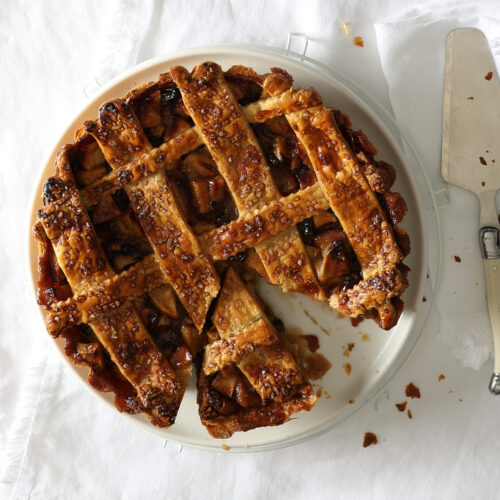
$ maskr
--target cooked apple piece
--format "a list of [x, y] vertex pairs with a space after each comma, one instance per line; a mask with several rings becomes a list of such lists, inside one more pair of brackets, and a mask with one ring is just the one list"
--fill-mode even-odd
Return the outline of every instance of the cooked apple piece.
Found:
[[329, 278], [343, 276], [349, 274], [349, 266], [342, 241], [337, 241], [333, 243], [328, 252], [323, 258], [318, 274], [318, 278], [322, 283], [327, 282]]
[[258, 274], [265, 277], [267, 276], [267, 274], [260, 258], [253, 247], [246, 252], [245, 262], [244, 262], [246, 266], [254, 271]]
[[261, 401], [259, 397], [255, 391], [242, 376], [238, 383], [236, 384], [234, 394], [234, 398], [239, 405], [243, 407], [249, 407], [258, 405]]
[[84, 187], [90, 184], [107, 173], [107, 169], [105, 163], [91, 169], [76, 169], [75, 174], [77, 181], [80, 185]]
[[337, 241], [343, 241], [343, 233], [341, 229], [338, 229], [331, 229], [323, 231], [314, 238], [315, 244], [320, 248], [322, 256], [326, 256], [329, 252], [333, 244]]
[[286, 196], [297, 190], [299, 188], [299, 184], [296, 177], [293, 174], [290, 169], [286, 167], [272, 167], [273, 176], [278, 188], [278, 189], [283, 196]]
[[337, 223], [338, 219], [329, 211], [325, 211], [313, 217], [313, 220], [315, 228], [319, 228], [327, 224], [332, 223]]
[[116, 272], [120, 272], [126, 268], [134, 264], [137, 260], [133, 257], [131, 255], [120, 253], [113, 258], [112, 261], [113, 266], [116, 271]]
[[179, 314], [174, 290], [170, 285], [164, 285], [154, 289], [148, 293], [149, 296], [154, 306], [167, 315], [172, 318], [177, 318]]
[[215, 389], [209, 389], [207, 396], [207, 402], [210, 407], [218, 413], [222, 415], [229, 415], [235, 412], [236, 408], [234, 403], [229, 399]]
[[207, 330], [206, 335], [207, 333], [207, 337], [208, 343], [211, 343], [216, 341], [220, 339], [220, 336], [217, 330], [213, 325], [211, 328]]
[[185, 345], [181, 345], [183, 346], [178, 347], [172, 355], [170, 361], [174, 368], [178, 368], [182, 366], [189, 365], [190, 367], [192, 360], [192, 356], [188, 349]]
[[91, 343], [77, 343], [76, 349], [78, 357], [83, 361], [92, 364], [102, 365], [102, 361], [99, 349], [99, 345], [96, 341]]
[[222, 371], [218, 373], [211, 383], [212, 387], [227, 397], [232, 398], [235, 393], [236, 386], [241, 380], [241, 376], [238, 371], [235, 367], [231, 367], [231, 369]]
[[134, 236], [138, 238], [143, 239], [143, 233], [140, 225], [133, 215], [129, 212], [126, 212], [114, 221], [116, 224], [116, 229], [119, 233], [123, 235]]
[[120, 215], [121, 213], [112, 196], [109, 195], [102, 198], [98, 203], [94, 209], [92, 213], [92, 220], [95, 225], [112, 219]]
[[148, 133], [147, 134], [148, 138], [155, 144], [152, 145], [158, 145], [162, 142], [164, 133], [165, 131], [165, 126], [161, 125], [157, 125], [159, 126], [149, 128], [144, 130]]
[[266, 126], [270, 129], [276, 134], [280, 136], [294, 136], [293, 130], [284, 116], [278, 116], [266, 121]]
[[201, 349], [201, 338], [199, 332], [193, 324], [190, 324], [185, 321], [181, 328], [181, 333], [182, 337], [190, 352], [193, 357], [195, 357]]
[[199, 213], [204, 214], [211, 212], [210, 198], [210, 194], [208, 180], [203, 178], [197, 178], [190, 181], [190, 185], [195, 205]]
[[106, 165], [106, 161], [102, 151], [96, 142], [93, 140], [82, 146], [82, 153], [80, 163], [81, 167], [85, 170], [91, 170], [102, 165]]
[[141, 102], [137, 110], [138, 116], [143, 128], [150, 128], [154, 127], [163, 126], [163, 121], [161, 111], [161, 98], [160, 93], [161, 92], [157, 91], [152, 93], [145, 99]]
[[191, 127], [189, 123], [184, 119], [178, 116], [170, 115], [171, 119], [165, 129], [163, 140], [165, 142], [176, 136], [185, 130]]
[[187, 173], [189, 178], [206, 177], [213, 177], [219, 174], [214, 161], [208, 152], [205, 147], [201, 147], [187, 155], [183, 162], [183, 168]]
[[212, 211], [214, 202], [222, 200], [224, 196], [224, 182], [221, 177], [213, 178], [206, 178], [198, 177], [190, 181], [190, 185], [196, 208], [202, 215]]

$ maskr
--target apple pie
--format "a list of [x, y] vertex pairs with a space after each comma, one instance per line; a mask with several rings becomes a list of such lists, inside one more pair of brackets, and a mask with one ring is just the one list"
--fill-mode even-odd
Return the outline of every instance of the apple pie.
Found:
[[234, 66], [225, 71], [215, 62], [203, 62], [191, 71], [179, 66], [99, 107], [97, 119], [85, 122], [75, 133], [74, 143], [62, 146], [56, 158], [54, 175], [46, 180], [34, 230], [39, 246], [38, 302], [46, 311], [46, 328], [52, 336], [65, 338], [65, 354], [77, 365], [89, 367], [89, 383], [98, 390], [114, 392], [119, 411], [144, 414], [155, 426], [170, 427], [174, 422], [194, 366], [196, 370], [200, 419], [212, 436], [226, 439], [235, 432], [284, 423], [296, 412], [311, 410], [316, 400], [293, 339], [254, 293], [250, 278], [260, 276], [285, 292], [293, 291], [329, 304], [333, 309], [356, 320], [368, 317], [387, 330], [396, 324], [404, 306], [400, 296], [407, 286], [408, 268], [402, 263], [410, 248], [408, 235], [399, 225], [408, 210], [402, 196], [390, 190], [397, 174], [392, 166], [375, 158], [376, 150], [362, 131], [353, 131], [349, 118], [339, 110], [325, 107], [319, 94], [312, 88], [293, 88], [291, 75], [276, 67], [263, 76], [244, 66]]

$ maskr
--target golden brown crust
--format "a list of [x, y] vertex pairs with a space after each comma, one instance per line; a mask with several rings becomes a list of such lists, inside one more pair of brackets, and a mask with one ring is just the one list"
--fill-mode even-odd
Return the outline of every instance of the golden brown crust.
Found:
[[[101, 105], [97, 119], [86, 123], [75, 135], [75, 144], [64, 147], [56, 160], [56, 173], [44, 186], [44, 205], [36, 224], [42, 283], [39, 301], [47, 308], [47, 328], [51, 334], [69, 339], [73, 360], [102, 369], [103, 353], [110, 353], [106, 366], [117, 367], [127, 388], [121, 391], [139, 402], [154, 425], [169, 426], [174, 421], [191, 368], [191, 358], [203, 349], [202, 338], [209, 337], [198, 382], [201, 419], [213, 436], [227, 437], [236, 431], [283, 423], [295, 412], [312, 408], [316, 397], [289, 350], [289, 344], [276, 331], [256, 298], [232, 269], [252, 269], [273, 284], [324, 301], [348, 316], [374, 317], [384, 329], [393, 325], [401, 311], [400, 295], [407, 286], [407, 271], [400, 261], [409, 251], [408, 235], [398, 225], [408, 209], [400, 195], [390, 191], [396, 174], [391, 166], [374, 160], [375, 148], [361, 131], [352, 132], [350, 120], [338, 110], [328, 110], [315, 89], [293, 89], [291, 75], [276, 67], [263, 76], [244, 66], [235, 66], [225, 73], [216, 63], [205, 62], [190, 72], [179, 66], [119, 98]], [[213, 262], [227, 261], [217, 269], [228, 269], [222, 290]], [[213, 300], [218, 297], [211, 320], [215, 328], [207, 331], [204, 323]], [[92, 327], [90, 338], [77, 330], [87, 323]]]

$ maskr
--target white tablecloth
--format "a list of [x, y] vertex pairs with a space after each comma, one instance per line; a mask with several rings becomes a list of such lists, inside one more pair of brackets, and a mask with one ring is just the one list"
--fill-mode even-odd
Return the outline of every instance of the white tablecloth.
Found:
[[[407, 362], [380, 397], [326, 435], [290, 449], [247, 455], [216, 454], [169, 444], [126, 421], [85, 392], [54, 351], [34, 312], [24, 254], [28, 234], [27, 213], [33, 183], [41, 164], [65, 126], [86, 100], [84, 92], [144, 59], [183, 48], [230, 42], [255, 43], [284, 48], [288, 32], [301, 32], [310, 39], [308, 55], [337, 68], [368, 89], [384, 106], [392, 107], [401, 126], [413, 140], [432, 178], [439, 179], [439, 148], [444, 36], [452, 28], [469, 24], [481, 27], [492, 41], [500, 32], [495, 17], [500, 17], [500, 3], [489, 1], [467, 8], [436, 1], [410, 9], [411, 1], [255, 1], [251, 2], [205, 1], [136, 2], [70, 1], [6, 2], [0, 11], [1, 114], [4, 125], [0, 137], [3, 164], [0, 170], [0, 291], [0, 498], [132, 498], [149, 496], [185, 498], [498, 498], [500, 441], [496, 436], [500, 399], [491, 397], [485, 388], [491, 372], [489, 329], [484, 300], [483, 277], [477, 242], [478, 206], [473, 196], [454, 188], [449, 188], [450, 203], [441, 209], [443, 244], [443, 279], [436, 314]], [[411, 401], [412, 421], [393, 406], [404, 399], [404, 388], [411, 379], [422, 389], [422, 399]], [[361, 445], [366, 429], [377, 433], [380, 444], [364, 449]], [[356, 34], [364, 37], [365, 47], [356, 47], [351, 40]], [[346, 37], [340, 25], [349, 22], [350, 36]], [[419, 106], [413, 106], [415, 94], [420, 98]], [[454, 254], [463, 258], [457, 265]]]

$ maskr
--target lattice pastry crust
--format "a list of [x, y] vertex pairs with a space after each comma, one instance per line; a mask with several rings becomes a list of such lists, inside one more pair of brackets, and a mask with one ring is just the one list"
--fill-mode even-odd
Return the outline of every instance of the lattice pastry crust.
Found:
[[374, 158], [376, 151], [361, 131], [353, 132], [349, 119], [339, 111], [326, 108], [315, 89], [293, 89], [291, 76], [278, 68], [263, 76], [239, 65], [224, 73], [216, 63], [204, 62], [190, 71], [176, 65], [156, 81], [139, 86], [124, 97], [102, 104], [96, 120], [87, 122], [75, 133], [75, 143], [62, 147], [56, 159], [56, 174], [46, 181], [35, 230], [40, 250], [39, 302], [47, 309], [46, 321], [49, 334], [66, 337], [66, 351], [75, 363], [91, 367], [89, 382], [99, 389], [115, 391], [118, 409], [132, 413], [142, 410], [154, 425], [168, 427], [175, 421], [194, 359], [199, 359], [198, 399], [202, 421], [212, 435], [219, 437], [260, 426], [281, 424], [295, 412], [310, 409], [316, 400], [288, 338], [276, 330], [251, 289], [238, 275], [253, 271], [286, 292], [293, 291], [327, 303], [350, 318], [371, 317], [387, 330], [396, 323], [403, 305], [399, 297], [407, 286], [407, 270], [402, 261], [409, 250], [408, 236], [398, 225], [407, 210], [401, 195], [390, 191], [396, 175], [391, 166]]

